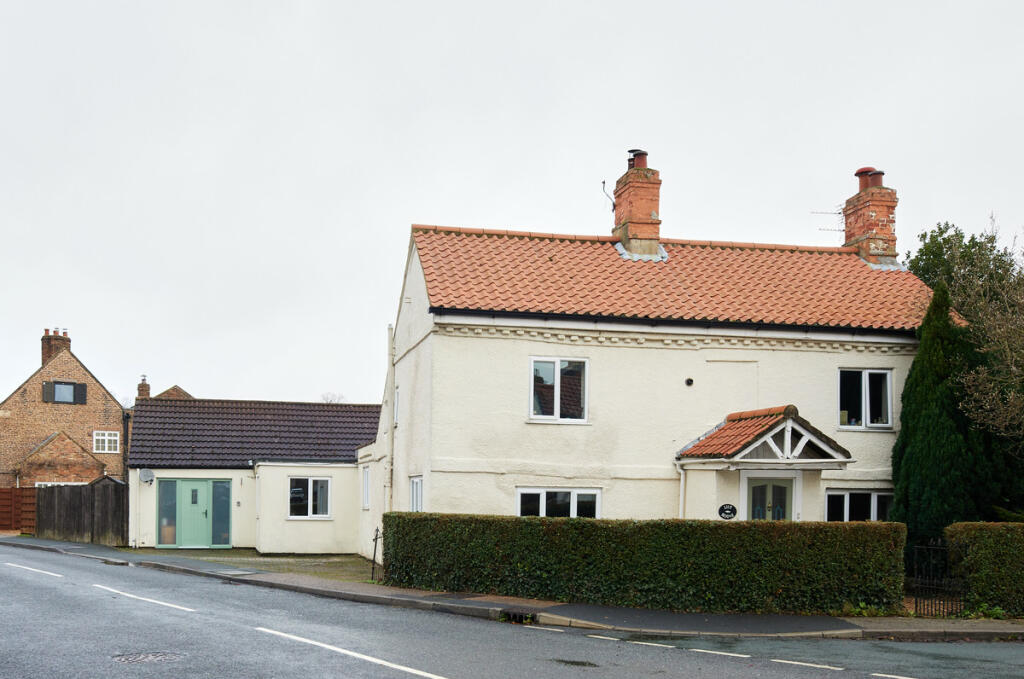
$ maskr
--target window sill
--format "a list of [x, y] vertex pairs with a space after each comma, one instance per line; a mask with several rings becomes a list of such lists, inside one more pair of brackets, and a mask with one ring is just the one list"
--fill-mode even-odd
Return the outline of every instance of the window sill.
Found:
[[883, 426], [881, 425], [869, 427], [861, 426], [850, 426], [838, 425], [835, 431], [854, 432], [865, 432], [888, 433], [893, 433], [897, 430], [891, 426]]
[[525, 422], [528, 424], [564, 425], [574, 425], [578, 426], [583, 425], [589, 426], [592, 424], [586, 420], [554, 419], [540, 419], [528, 418]]
[[286, 518], [289, 521], [328, 521], [333, 520], [333, 516], [290, 516]]

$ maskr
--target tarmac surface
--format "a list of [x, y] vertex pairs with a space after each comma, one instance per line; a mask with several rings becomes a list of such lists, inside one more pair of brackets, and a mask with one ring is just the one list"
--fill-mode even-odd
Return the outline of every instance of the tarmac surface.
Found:
[[23, 536], [0, 536], [0, 544], [79, 556], [114, 565], [145, 567], [359, 602], [444, 612], [475, 617], [531, 624], [613, 631], [647, 637], [804, 638], [886, 639], [912, 641], [966, 641], [1024, 640], [1024, 619], [1011, 620], [899, 617], [839, 617], [806, 615], [699, 614], [557, 602], [478, 594], [439, 592], [392, 587], [366, 582], [347, 582], [294, 573], [275, 573], [234, 567], [203, 560], [177, 557], [169, 550], [167, 555], [136, 554], [99, 545], [55, 541]]

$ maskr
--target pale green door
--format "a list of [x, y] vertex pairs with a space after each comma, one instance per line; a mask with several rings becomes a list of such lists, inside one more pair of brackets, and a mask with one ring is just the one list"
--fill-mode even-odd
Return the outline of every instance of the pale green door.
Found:
[[792, 520], [793, 516], [792, 499], [793, 479], [751, 479], [748, 485], [748, 494], [749, 520]]
[[179, 503], [181, 520], [178, 545], [182, 547], [208, 547], [211, 543], [211, 517], [210, 507], [209, 482], [205, 480], [195, 481], [181, 480], [179, 484]]

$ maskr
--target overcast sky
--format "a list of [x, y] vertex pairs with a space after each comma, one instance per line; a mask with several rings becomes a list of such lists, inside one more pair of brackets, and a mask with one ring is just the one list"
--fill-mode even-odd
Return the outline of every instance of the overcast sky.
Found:
[[333, 391], [353, 402], [379, 402], [385, 384], [387, 327], [394, 319], [412, 223], [592, 234], [610, 234], [612, 218], [600, 185], [624, 172], [628, 148], [643, 147], [662, 178], [662, 233], [665, 237], [841, 245], [840, 221], [829, 214], [857, 190], [853, 170], [867, 164], [886, 170], [885, 184], [898, 190], [897, 231], [901, 253], [914, 246], [916, 233], [947, 219], [972, 232], [985, 230], [992, 213], [1007, 238], [1024, 228], [1024, 55], [1020, 41], [1024, 2], [511, 2], [73, 2], [0, 2], [0, 310], [0, 399], [38, 368], [42, 328], [68, 327], [73, 351], [117, 397], [132, 399], [140, 373], [147, 373], [155, 393], [177, 383], [197, 397], [314, 401]]

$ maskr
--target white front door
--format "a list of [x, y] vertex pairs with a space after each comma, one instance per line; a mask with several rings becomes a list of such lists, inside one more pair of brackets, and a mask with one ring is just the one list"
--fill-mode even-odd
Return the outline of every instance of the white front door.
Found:
[[793, 520], [794, 516], [793, 507], [793, 479], [754, 478], [748, 480], [748, 494], [747, 498], [748, 520]]

